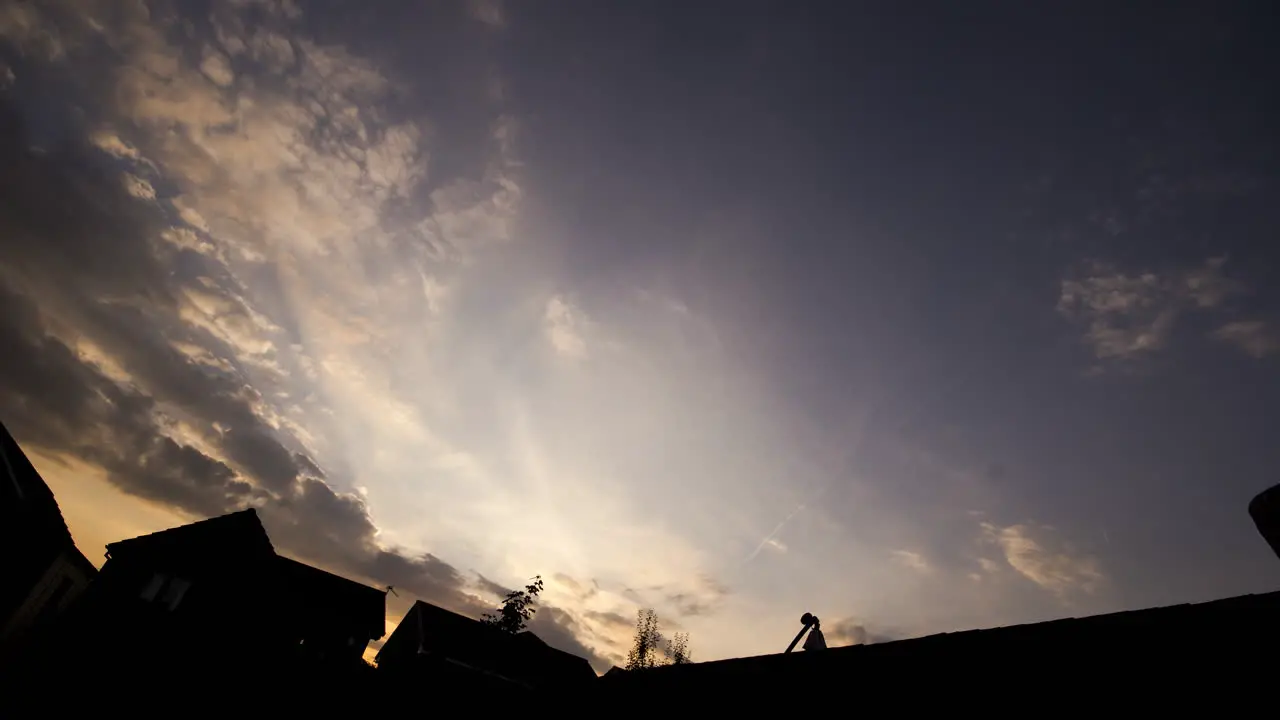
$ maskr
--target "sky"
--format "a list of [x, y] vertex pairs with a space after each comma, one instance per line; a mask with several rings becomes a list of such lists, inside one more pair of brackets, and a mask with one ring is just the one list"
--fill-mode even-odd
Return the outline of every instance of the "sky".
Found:
[[280, 552], [379, 587], [390, 585], [388, 630], [415, 598], [477, 617], [536, 574], [547, 584], [532, 630], [604, 670], [625, 658], [638, 608], [655, 608], [666, 632], [688, 631], [695, 661], [783, 651], [807, 610], [821, 617], [829, 645], [871, 642], [1275, 590], [1280, 566], [1246, 516], [1249, 498], [1280, 479], [1280, 177], [1279, 16], [1259, 3], [1130, 3], [430, 2], [49, 0], [0, 4], [0, 416], [52, 486], [80, 548], [97, 563], [107, 542], [254, 506]]

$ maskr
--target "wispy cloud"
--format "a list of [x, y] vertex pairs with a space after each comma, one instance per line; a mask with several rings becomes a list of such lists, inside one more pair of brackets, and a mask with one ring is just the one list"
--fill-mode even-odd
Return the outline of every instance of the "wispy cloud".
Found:
[[833, 647], [855, 645], [861, 645], [887, 642], [894, 639], [892, 635], [870, 626], [865, 620], [855, 617], [845, 617], [829, 624], [825, 622], [823, 633], [828, 645]]
[[1153, 272], [1126, 274], [1110, 264], [1095, 261], [1086, 264], [1080, 273], [1061, 281], [1057, 309], [1063, 316], [1084, 326], [1084, 340], [1098, 360], [1104, 362], [1125, 362], [1135, 360], [1164, 348], [1180, 314], [1190, 309], [1211, 309], [1219, 307], [1227, 298], [1242, 291], [1242, 284], [1224, 275], [1225, 258], [1211, 258], [1199, 267], [1179, 273], [1158, 274]]
[[933, 571], [933, 567], [921, 553], [908, 550], [898, 549], [890, 551], [890, 556], [894, 561], [903, 566], [916, 572], [923, 574], [928, 574]]
[[1249, 356], [1260, 359], [1280, 352], [1280, 337], [1267, 322], [1254, 320], [1252, 321], [1237, 321], [1228, 323], [1215, 330], [1211, 335], [1214, 339], [1234, 345]]
[[466, 0], [466, 7], [471, 17], [487, 25], [502, 27], [505, 23], [505, 15], [502, 0]]
[[558, 295], [548, 299], [543, 317], [545, 333], [553, 349], [561, 356], [569, 359], [578, 360], [587, 356], [587, 345], [584, 335], [586, 324], [585, 315], [565, 298]]
[[[1075, 552], [1058, 538], [1050, 528], [1027, 523], [1001, 527], [988, 522], [980, 525], [983, 540], [999, 547], [1008, 565], [1031, 582], [1061, 598], [1067, 598], [1076, 593], [1090, 594], [1096, 591], [1105, 579], [1097, 560], [1092, 556]], [[991, 560], [983, 560], [982, 565], [985, 572], [992, 572], [995, 566]]]

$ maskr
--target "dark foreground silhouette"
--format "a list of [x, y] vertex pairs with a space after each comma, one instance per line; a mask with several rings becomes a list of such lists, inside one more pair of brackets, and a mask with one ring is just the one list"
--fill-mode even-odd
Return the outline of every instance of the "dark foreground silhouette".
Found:
[[[96, 575], [73, 544], [50, 491], [1, 425], [4, 490], [0, 496], [6, 551], [3, 555], [3, 635], [0, 639], [0, 710], [10, 717], [78, 711], [179, 712], [387, 712], [487, 714], [549, 710], [566, 715], [611, 713], [780, 712], [800, 701], [802, 712], [973, 710], [990, 713], [1131, 712], [1181, 710], [1218, 715], [1271, 714], [1280, 635], [1280, 592], [1183, 605], [841, 648], [806, 641], [804, 652], [624, 670], [596, 678], [584, 659], [549, 647], [530, 632], [510, 632], [418, 601], [381, 648], [377, 669], [361, 659], [368, 642], [384, 636], [385, 592], [277, 555], [255, 512], [248, 510], [108, 545], [108, 561]], [[1253, 499], [1248, 509], [1261, 534], [1280, 553], [1280, 489], [1279, 485]], [[804, 626], [817, 631], [818, 619], [806, 612]]]

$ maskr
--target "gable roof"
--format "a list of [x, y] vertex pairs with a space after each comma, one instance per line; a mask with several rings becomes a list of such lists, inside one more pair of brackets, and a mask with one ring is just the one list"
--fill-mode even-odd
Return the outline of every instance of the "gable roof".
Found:
[[492, 630], [475, 620], [424, 601], [418, 600], [403, 617], [376, 657], [380, 663], [386, 659], [412, 656], [417, 654], [420, 648], [448, 656], [469, 665], [478, 662], [483, 664], [484, 660], [492, 651]]
[[176, 560], [199, 562], [217, 562], [248, 557], [265, 558], [274, 555], [274, 548], [254, 509], [244, 510], [108, 544], [107, 551], [111, 557], [142, 556], [161, 561]]
[[385, 635], [385, 591], [374, 588], [283, 556], [277, 556], [274, 562], [275, 575], [291, 598], [293, 612], [332, 622], [339, 618], [358, 625], [373, 640]]
[[403, 618], [377, 656], [378, 663], [392, 665], [418, 655], [419, 646], [430, 655], [529, 687], [544, 688], [581, 680], [590, 681], [596, 676], [586, 659], [551, 647], [533, 633], [526, 630], [513, 636], [462, 615], [419, 600]]
[[540, 673], [564, 679], [578, 679], [593, 680], [597, 675], [588, 660], [580, 656], [551, 646], [531, 631], [524, 631], [516, 634], [515, 639], [521, 647], [521, 651], [529, 665]]
[[11, 509], [22, 517], [22, 532], [30, 539], [45, 542], [50, 542], [73, 547], [74, 542], [53, 493], [4, 425], [0, 422], [0, 509], [4, 509], [7, 516]]

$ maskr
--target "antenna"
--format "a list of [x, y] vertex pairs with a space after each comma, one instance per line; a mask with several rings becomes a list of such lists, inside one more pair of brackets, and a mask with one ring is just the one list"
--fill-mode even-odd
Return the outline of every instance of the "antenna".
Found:
[[386, 591], [394, 596], [398, 597], [398, 593], [396, 593], [393, 586], [389, 584], [386, 588]]

